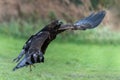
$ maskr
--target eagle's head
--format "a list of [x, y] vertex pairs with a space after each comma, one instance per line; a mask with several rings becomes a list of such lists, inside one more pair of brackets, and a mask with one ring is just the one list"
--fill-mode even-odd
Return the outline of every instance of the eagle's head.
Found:
[[49, 29], [49, 30], [53, 30], [54, 31], [58, 30], [63, 23], [63, 22], [59, 20], [55, 20], [53, 21], [49, 24], [47, 25]]

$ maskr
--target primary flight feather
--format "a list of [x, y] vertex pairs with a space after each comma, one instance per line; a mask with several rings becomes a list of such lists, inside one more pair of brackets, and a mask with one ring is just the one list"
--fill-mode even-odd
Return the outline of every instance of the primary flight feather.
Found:
[[12, 61], [15, 61], [19, 63], [13, 68], [13, 71], [15, 71], [15, 70], [23, 67], [26, 66], [30, 65], [30, 66], [36, 63], [39, 63], [44, 62], [44, 55], [47, 48], [47, 47], [51, 41], [55, 39], [58, 34], [69, 29], [74, 30], [81, 30], [92, 29], [96, 27], [100, 24], [104, 17], [106, 13], [104, 12], [106, 11], [101, 11], [97, 13], [95, 13], [97, 14], [93, 13], [89, 16], [80, 20], [79, 20], [73, 24], [64, 24], [59, 20], [55, 20], [49, 24], [47, 25], [41, 30], [35, 34], [30, 37], [26, 42], [22, 49], [21, 53], [18, 55], [19, 56]]

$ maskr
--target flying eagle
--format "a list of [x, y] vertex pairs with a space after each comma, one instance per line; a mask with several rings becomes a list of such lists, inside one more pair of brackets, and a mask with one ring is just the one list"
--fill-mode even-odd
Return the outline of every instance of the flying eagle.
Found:
[[[49, 24], [47, 25], [41, 30], [35, 34], [30, 37], [26, 42], [22, 49], [21, 53], [18, 55], [19, 56], [12, 61], [20, 62], [13, 68], [13, 71], [15, 71], [15, 70], [23, 67], [26, 66], [30, 65], [30, 69], [31, 69], [31, 65], [36, 64], [34, 63], [39, 63], [44, 62], [44, 55], [47, 48], [50, 42], [54, 40], [58, 34], [64, 31], [69, 30], [83, 30], [90, 29], [94, 28], [100, 24], [103, 19], [105, 15], [105, 11], [101, 11], [97, 13], [93, 13], [87, 17], [83, 18], [84, 19], [79, 20], [73, 24], [64, 24], [59, 20], [55, 20]], [[22, 61], [21, 59], [22, 57]]]

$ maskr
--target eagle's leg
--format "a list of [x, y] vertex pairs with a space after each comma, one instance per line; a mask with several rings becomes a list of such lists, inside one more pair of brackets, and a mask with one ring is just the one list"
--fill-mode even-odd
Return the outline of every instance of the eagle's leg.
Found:
[[44, 62], [44, 58], [43, 54], [39, 51], [40, 52], [37, 52], [32, 55], [31, 54], [31, 59], [28, 60], [28, 62], [30, 65], [30, 71], [32, 71], [32, 66], [35, 67], [33, 64], [36, 63]]
[[25, 50], [23, 49], [20, 54], [19, 54], [17, 58], [16, 58], [12, 60], [18, 62], [23, 56], [25, 54]]
[[35, 65], [31, 64], [30, 67], [30, 71], [32, 71], [32, 66], [35, 67]]
[[30, 65], [30, 71], [32, 71], [32, 65]]
[[32, 66], [35, 66], [33, 64], [35, 63], [32, 63], [31, 58], [32, 57], [29, 57], [26, 62], [25, 64], [28, 66], [29, 64], [30, 68], [30, 71], [32, 71]]

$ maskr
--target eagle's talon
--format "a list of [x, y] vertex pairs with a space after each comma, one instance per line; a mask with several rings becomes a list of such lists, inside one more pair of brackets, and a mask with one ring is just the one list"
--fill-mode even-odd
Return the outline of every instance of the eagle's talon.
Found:
[[30, 66], [30, 73], [32, 71], [31, 64]]
[[35, 65], [31, 64], [30, 67], [30, 71], [32, 71], [32, 65], [35, 69]]

